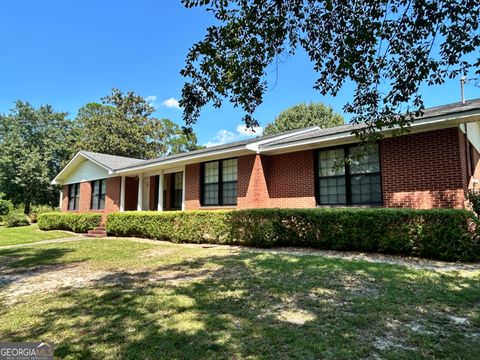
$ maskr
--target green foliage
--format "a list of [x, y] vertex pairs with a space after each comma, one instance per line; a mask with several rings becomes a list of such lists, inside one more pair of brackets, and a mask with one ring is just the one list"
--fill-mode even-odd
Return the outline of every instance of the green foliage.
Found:
[[47, 204], [53, 205], [58, 203], [58, 187], [50, 185], [51, 181], [71, 156], [75, 139], [75, 125], [66, 118], [67, 114], [62, 112], [55, 112], [51, 106], [47, 105], [35, 109], [29, 103], [17, 101], [14, 108], [8, 115], [0, 115], [0, 191], [5, 193], [7, 198], [17, 205], [23, 203], [25, 207], [25, 212], [29, 213], [30, 203]]
[[79, 213], [81, 214], [71, 213], [51, 212], [38, 215], [38, 225], [41, 230], [66, 230], [81, 233], [85, 233], [99, 225], [101, 220], [101, 214], [95, 213]]
[[30, 225], [28, 218], [21, 210], [17, 209], [12, 211], [7, 215], [4, 218], [5, 223], [6, 227], [15, 227], [26, 226]]
[[479, 216], [480, 216], [480, 191], [476, 190], [468, 190], [466, 193], [466, 199], [470, 204], [472, 206], [472, 210]]
[[444, 209], [431, 210], [395, 209], [254, 209], [234, 211], [204, 211], [182, 212], [129, 212], [109, 214], [107, 220], [107, 233], [116, 236], [134, 236], [179, 242], [234, 244], [263, 247], [280, 246], [294, 246], [311, 247], [323, 249], [361, 251], [408, 255], [447, 260], [476, 260], [480, 258], [480, 242], [478, 234], [478, 222], [469, 211]]
[[304, 103], [295, 105], [283, 111], [277, 116], [273, 122], [266, 125], [264, 132], [265, 135], [277, 134], [291, 130], [304, 128], [312, 126], [318, 126], [321, 128], [326, 128], [338, 126], [344, 124], [344, 120], [342, 116], [334, 112], [333, 109], [321, 103], [314, 103], [306, 104]]
[[[201, 109], [210, 103], [219, 108], [227, 98], [235, 107], [241, 107], [245, 113], [244, 121], [249, 125], [258, 125], [253, 116], [269, 87], [267, 81], [270, 66], [278, 64], [278, 59], [291, 57], [297, 52], [306, 53], [318, 75], [311, 83], [322, 95], [337, 96], [344, 85], [349, 84], [354, 87], [353, 100], [345, 105], [344, 111], [353, 114], [352, 123], [366, 123], [369, 127], [356, 131], [363, 135], [374, 136], [377, 129], [397, 125], [406, 125], [410, 119], [408, 115], [424, 109], [419, 86], [441, 84], [447, 79], [464, 74], [474, 75], [480, 71], [480, 60], [477, 56], [480, 50], [480, 1], [451, 0], [437, 1], [427, 0], [353, 1], [308, 1], [300, 0], [278, 1], [228, 0], [221, 1], [204, 0], [181, 0], [186, 7], [205, 7], [217, 22], [207, 28], [205, 37], [190, 48], [182, 74], [186, 79], [180, 103], [186, 124], [194, 124], [199, 117]], [[406, 111], [406, 116], [395, 116]]]
[[84, 150], [142, 159], [148, 159], [170, 154], [198, 149], [196, 135], [192, 132], [186, 133], [175, 123], [167, 119], [158, 119], [151, 116], [154, 110], [145, 99], [131, 91], [124, 94], [119, 89], [113, 89], [112, 94], [103, 98], [103, 104], [89, 103], [80, 109], [76, 119], [80, 129], [80, 137], [76, 146], [77, 150]]
[[7, 215], [12, 211], [14, 207], [12, 202], [11, 201], [4, 198], [5, 194], [1, 193], [0, 194], [0, 220], [1, 220], [3, 216]]
[[33, 205], [29, 214], [28, 215], [29, 219], [31, 223], [36, 223], [40, 214], [54, 212], [56, 211], [59, 212], [59, 209], [46, 205]]
[[120, 236], [132, 236], [170, 241], [178, 243], [230, 243], [228, 223], [232, 212], [224, 211], [192, 211], [184, 212], [180, 211], [162, 212], [133, 212], [112, 213], [107, 215], [107, 231], [109, 235]]

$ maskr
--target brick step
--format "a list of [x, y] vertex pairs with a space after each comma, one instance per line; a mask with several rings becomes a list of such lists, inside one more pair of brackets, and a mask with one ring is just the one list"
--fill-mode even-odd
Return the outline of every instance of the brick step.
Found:
[[95, 238], [102, 238], [106, 236], [106, 233], [105, 235], [101, 234], [96, 234], [89, 233], [85, 234], [86, 237]]
[[107, 236], [107, 234], [106, 230], [99, 227], [94, 228], [96, 229], [90, 230], [89, 229], [87, 236], [92, 235], [92, 236], [95, 235], [97, 237], [103, 237]]
[[94, 230], [106, 230], [106, 226], [105, 225], [102, 225], [95, 227]]

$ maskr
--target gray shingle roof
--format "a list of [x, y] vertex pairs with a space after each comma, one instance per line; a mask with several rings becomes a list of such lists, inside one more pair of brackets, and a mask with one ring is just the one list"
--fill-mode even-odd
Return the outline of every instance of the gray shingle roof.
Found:
[[[149, 160], [144, 160], [103, 154], [91, 152], [81, 151], [86, 156], [100, 163], [111, 170], [127, 169], [135, 166], [151, 164], [177, 159], [181, 159], [188, 156], [199, 154], [231, 149], [243, 146], [276, 137], [292, 133], [292, 136], [269, 142], [264, 147], [275, 145], [283, 144], [301, 140], [311, 139], [334, 134], [349, 133], [366, 125], [362, 124], [346, 124], [344, 125], [331, 128], [321, 129], [317, 127], [313, 127], [302, 129], [297, 129], [280, 134], [261, 136], [235, 142], [210, 147], [183, 153], [171, 155]], [[480, 109], [480, 98], [478, 99], [470, 100], [463, 103], [459, 102], [451, 104], [425, 109], [421, 119], [450, 114], [459, 114], [471, 110], [476, 110]], [[293, 134], [302, 130], [307, 130], [299, 134]]]
[[[319, 129], [315, 131], [297, 135], [265, 144], [265, 147], [276, 145], [284, 144], [297, 141], [312, 139], [324, 136], [336, 134], [349, 133], [355, 130], [358, 130], [365, 127], [365, 124], [348, 124], [331, 128]], [[436, 107], [425, 109], [422, 116], [415, 119], [412, 121], [450, 114], [459, 114], [467, 111], [480, 109], [480, 99], [474, 99], [464, 103], [460, 102]]]
[[101, 164], [111, 170], [117, 170], [126, 167], [138, 165], [145, 163], [145, 160], [138, 159], [126, 157], [118, 156], [111, 155], [93, 152], [85, 151], [81, 150], [80, 153], [89, 158]]
[[267, 135], [263, 136], [259, 136], [252, 138], [234, 142], [224, 144], [191, 151], [183, 153], [175, 154], [153, 159], [147, 160], [140, 164], [136, 164], [126, 165], [121, 168], [125, 169], [139, 165], [143, 165], [166, 161], [174, 159], [180, 159], [184, 157], [199, 154], [211, 152], [219, 150], [226, 150], [241, 146], [245, 146], [246, 145], [271, 138], [276, 137], [287, 134], [309, 129], [313, 130], [319, 127], [314, 126], [309, 128], [301, 129], [297, 129], [288, 131], [281, 134]]

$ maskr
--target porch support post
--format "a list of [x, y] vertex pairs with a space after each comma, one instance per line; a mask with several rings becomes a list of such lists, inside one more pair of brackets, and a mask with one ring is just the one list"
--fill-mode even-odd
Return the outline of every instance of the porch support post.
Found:
[[185, 173], [186, 167], [184, 167], [183, 169], [182, 190], [182, 211], [186, 210], [185, 209], [185, 180], [186, 176]]
[[164, 175], [164, 171], [162, 170], [159, 175], [158, 190], [158, 202], [157, 207], [158, 211], [163, 211], [163, 191]]
[[124, 212], [125, 210], [125, 194], [126, 178], [127, 177], [123, 176], [121, 178], [120, 198], [120, 212]]
[[138, 179], [138, 190], [137, 207], [137, 211], [142, 211], [143, 205], [143, 174], [139, 174]]
[[60, 196], [59, 201], [59, 208], [62, 209], [63, 195], [63, 190], [60, 190], [59, 195]]

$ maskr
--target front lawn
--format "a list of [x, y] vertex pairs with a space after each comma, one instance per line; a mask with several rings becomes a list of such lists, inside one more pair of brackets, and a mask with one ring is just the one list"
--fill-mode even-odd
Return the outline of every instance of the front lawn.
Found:
[[204, 248], [197, 246], [115, 239], [93, 239], [73, 242], [0, 250], [0, 340], [7, 341], [45, 340], [54, 342], [57, 356], [66, 359], [88, 358], [99, 359], [185, 359], [238, 358], [287, 359], [342, 359], [387, 358], [394, 359], [447, 358], [480, 359], [480, 271], [442, 273], [383, 264], [326, 258], [318, 256], [285, 255], [224, 248]]
[[39, 230], [37, 225], [31, 225], [29, 226], [20, 227], [12, 228], [7, 228], [0, 225], [0, 246], [23, 244], [36, 242], [46, 240], [76, 236], [66, 232], [60, 231], [43, 231]]

